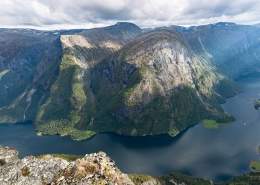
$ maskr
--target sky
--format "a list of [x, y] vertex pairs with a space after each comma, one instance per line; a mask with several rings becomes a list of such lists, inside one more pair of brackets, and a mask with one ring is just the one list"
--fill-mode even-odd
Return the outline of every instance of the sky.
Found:
[[98, 27], [115, 24], [115, 22], [124, 21], [135, 23], [141, 27], [153, 27], [173, 25], [181, 25], [183, 26], [198, 25], [219, 22], [233, 22], [241, 24], [255, 24], [260, 22], [260, 0], [0, 0], [0, 27], [20, 27], [44, 29], [58, 29], [89, 28]]

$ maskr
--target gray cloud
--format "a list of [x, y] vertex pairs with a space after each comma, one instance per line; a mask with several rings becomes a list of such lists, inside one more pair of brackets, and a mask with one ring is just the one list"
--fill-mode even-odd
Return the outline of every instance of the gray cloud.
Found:
[[143, 27], [149, 27], [175, 24], [182, 25], [193, 25], [210, 23], [220, 21], [228, 21], [246, 24], [252, 24], [257, 23], [260, 18], [260, 0], [234, 0], [232, 1], [222, 0], [152, 0], [0, 0], [0, 27], [31, 27], [56, 28], [87, 27], [103, 26], [104, 25], [112, 24], [118, 21], [129, 21], [134, 22]]

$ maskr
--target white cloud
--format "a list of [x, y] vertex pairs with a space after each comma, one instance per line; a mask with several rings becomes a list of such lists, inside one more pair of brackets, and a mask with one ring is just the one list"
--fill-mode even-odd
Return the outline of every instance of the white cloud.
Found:
[[203, 24], [221, 21], [229, 21], [246, 24], [250, 24], [257, 23], [260, 19], [260, 0], [234, 0], [232, 1], [222, 0], [141, 0], [0, 0], [0, 27], [30, 27], [59, 28], [93, 27], [106, 25], [114, 23], [118, 21], [129, 21], [134, 22], [141, 26], [149, 27], [175, 24], [182, 25], [190, 25]]

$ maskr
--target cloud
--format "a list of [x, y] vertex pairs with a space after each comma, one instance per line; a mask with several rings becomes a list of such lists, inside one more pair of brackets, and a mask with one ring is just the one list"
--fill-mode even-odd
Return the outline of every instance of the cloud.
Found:
[[105, 25], [112, 24], [118, 21], [130, 21], [144, 27], [150, 27], [177, 24], [180, 25], [192, 25], [203, 24], [221, 21], [228, 21], [246, 24], [252, 24], [257, 23], [260, 19], [260, 0], [234, 0], [232, 1], [222, 0], [151, 0], [0, 0], [0, 27], [31, 27], [54, 28], [90, 27], [102, 26]]

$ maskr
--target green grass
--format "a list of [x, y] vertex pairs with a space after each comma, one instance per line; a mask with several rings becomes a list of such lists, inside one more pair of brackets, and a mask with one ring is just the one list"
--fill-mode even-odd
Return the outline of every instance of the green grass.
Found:
[[73, 129], [69, 134], [73, 140], [80, 141], [88, 139], [94, 136], [96, 133], [92, 131], [88, 130], [83, 130], [83, 131], [81, 130]]
[[202, 121], [202, 123], [204, 127], [204, 128], [211, 129], [215, 129], [219, 128], [219, 127], [231, 122], [235, 120], [232, 116], [226, 116], [223, 118], [218, 120], [206, 119]]
[[204, 120], [202, 121], [204, 128], [211, 129], [215, 129], [219, 128], [219, 123], [217, 121], [213, 120]]
[[254, 172], [260, 172], [260, 161], [252, 161], [250, 164], [250, 169]]
[[73, 125], [71, 125], [65, 121], [63, 120], [59, 120], [61, 121], [52, 121], [48, 123], [44, 124], [40, 124], [37, 128], [39, 135], [57, 135], [66, 136], [70, 136], [73, 140], [80, 141], [88, 139], [92, 137], [96, 134], [94, 131], [88, 130], [79, 130], [73, 127]]

